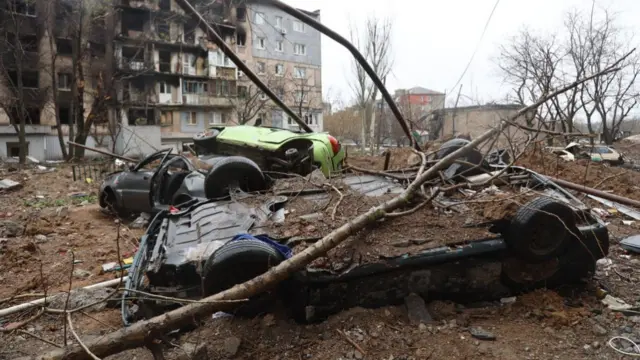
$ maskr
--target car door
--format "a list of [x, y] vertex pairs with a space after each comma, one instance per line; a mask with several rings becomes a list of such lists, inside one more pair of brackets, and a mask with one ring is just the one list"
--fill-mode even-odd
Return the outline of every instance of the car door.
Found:
[[120, 180], [120, 186], [123, 205], [127, 209], [134, 212], [147, 212], [151, 210], [150, 194], [150, 182], [154, 172], [157, 170], [153, 163], [163, 157], [165, 153], [161, 153], [147, 158], [135, 166], [124, 178]]

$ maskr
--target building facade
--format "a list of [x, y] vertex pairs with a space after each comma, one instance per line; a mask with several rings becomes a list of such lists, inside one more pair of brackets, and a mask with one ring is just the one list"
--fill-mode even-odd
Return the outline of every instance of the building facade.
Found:
[[[240, 123], [239, 114], [245, 113], [248, 88], [257, 89], [221, 50], [206, 38], [205, 33], [174, 0], [119, 0], [109, 3], [112, 7], [99, 16], [87, 16], [88, 21], [72, 29], [73, 18], [77, 13], [66, 0], [12, 0], [4, 12], [0, 29], [16, 47], [27, 50], [18, 57], [5, 49], [0, 50], [3, 72], [0, 77], [0, 158], [17, 155], [14, 124], [22, 117], [26, 118], [27, 154], [40, 159], [56, 159], [62, 156], [58, 137], [59, 127], [65, 141], [69, 141], [70, 123], [78, 134], [78, 121], [89, 123], [91, 129], [86, 144], [133, 156], [147, 154], [157, 148], [170, 146], [181, 152], [195, 134], [215, 125]], [[202, 14], [238, 55], [257, 72], [278, 95], [316, 130], [322, 130], [322, 115], [320, 59], [320, 33], [269, 7], [249, 2], [236, 6], [230, 1], [209, 1]], [[257, 106], [246, 116], [250, 122], [292, 128], [297, 127], [260, 92], [255, 97]], [[88, 54], [78, 56], [75, 32], [83, 31], [81, 49]], [[76, 88], [80, 83], [83, 89], [82, 107], [78, 105]], [[82, 77], [74, 66], [77, 61], [82, 64]], [[318, 13], [306, 13], [318, 18]], [[81, 117], [77, 109], [84, 110]]]
[[[320, 32], [274, 7], [256, 2], [248, 2], [236, 10], [238, 22], [237, 52], [244, 62], [249, 65], [283, 102], [297, 114], [315, 131], [323, 131], [323, 115], [321, 65], [321, 47]], [[242, 97], [249, 98], [248, 102], [255, 100], [261, 104], [245, 104], [257, 109], [248, 122], [298, 130], [299, 126], [279, 108], [269, 100], [245, 77], [241, 74], [238, 101], [242, 103]], [[307, 15], [319, 21], [320, 17], [319, 11], [310, 12], [301, 10]]]

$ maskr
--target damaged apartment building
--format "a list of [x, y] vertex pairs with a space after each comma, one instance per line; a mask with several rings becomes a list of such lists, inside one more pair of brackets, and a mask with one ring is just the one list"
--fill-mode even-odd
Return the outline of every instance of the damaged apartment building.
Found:
[[[4, 38], [20, 51], [19, 57], [4, 48], [0, 70], [0, 158], [16, 156], [19, 150], [14, 124], [23, 116], [26, 120], [26, 153], [36, 159], [55, 160], [62, 158], [57, 122], [65, 142], [69, 140], [71, 123], [77, 135], [79, 122], [91, 123], [90, 132], [85, 144], [132, 156], [147, 154], [155, 148], [173, 147], [182, 152], [194, 135], [213, 125], [247, 123], [297, 129], [297, 124], [272, 103], [235, 65], [216, 45], [209, 41], [201, 26], [174, 0], [99, 0], [84, 3], [67, 0], [7, 0], [3, 8], [0, 29]], [[322, 131], [322, 110], [320, 32], [272, 7], [251, 1], [214, 0], [192, 2], [231, 48], [297, 113], [316, 131]], [[84, 95], [81, 107], [73, 84], [81, 84]], [[84, 9], [85, 21], [80, 21], [78, 4], [94, 4]], [[96, 108], [96, 99], [101, 93], [106, 99], [100, 108]], [[306, 13], [319, 20], [319, 11]], [[82, 76], [74, 65], [81, 64]]]

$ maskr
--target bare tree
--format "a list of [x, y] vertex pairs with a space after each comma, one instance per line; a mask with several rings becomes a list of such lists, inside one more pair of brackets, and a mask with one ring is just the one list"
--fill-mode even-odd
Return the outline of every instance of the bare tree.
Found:
[[[371, 64], [374, 70], [380, 78], [385, 79], [390, 72], [392, 67], [391, 48], [391, 37], [392, 25], [390, 19], [380, 19], [374, 16], [372, 16], [367, 19], [363, 33], [359, 33], [357, 27], [353, 26], [350, 27], [350, 33], [351, 41]], [[351, 86], [355, 99], [356, 104], [361, 110], [362, 121], [361, 138], [363, 152], [368, 136], [372, 152], [375, 139], [375, 114], [374, 103], [379, 90], [375, 87], [362, 67], [354, 60], [353, 65], [354, 76]]]
[[268, 97], [256, 86], [253, 83], [238, 85], [237, 98], [230, 97], [229, 100], [232, 104], [236, 116], [237, 122], [240, 126], [246, 124], [258, 115], [262, 111], [264, 110], [266, 105], [269, 101]]

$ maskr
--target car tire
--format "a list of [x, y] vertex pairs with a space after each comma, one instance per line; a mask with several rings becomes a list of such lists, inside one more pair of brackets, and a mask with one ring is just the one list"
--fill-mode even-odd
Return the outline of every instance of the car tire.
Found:
[[215, 139], [220, 133], [220, 131], [216, 129], [211, 129], [197, 134], [193, 137], [194, 142], [195, 141], [209, 141]]
[[210, 199], [227, 198], [229, 195], [229, 188], [237, 184], [244, 192], [251, 192], [265, 190], [267, 186], [266, 180], [264, 175], [256, 163], [247, 158], [239, 156], [231, 156], [215, 161], [205, 179], [205, 196]]
[[[236, 285], [240, 284], [264, 273], [284, 260], [284, 256], [272, 246], [259, 240], [239, 239], [227, 243], [213, 253], [206, 261], [203, 270], [203, 279], [204, 291], [207, 296], [215, 294], [231, 288]], [[253, 298], [247, 303], [242, 304], [235, 310], [236, 314], [251, 316], [259, 314], [276, 299], [271, 294], [263, 293]]]
[[575, 213], [570, 207], [556, 200], [546, 197], [538, 197], [518, 209], [507, 229], [504, 238], [507, 245], [517, 257], [530, 262], [543, 262], [555, 258], [564, 252], [575, 236], [581, 236], [576, 224]]

